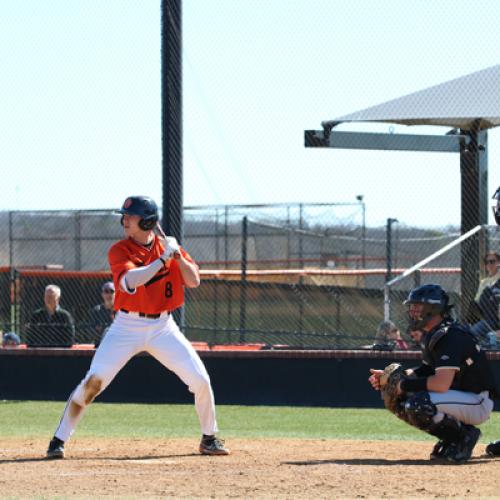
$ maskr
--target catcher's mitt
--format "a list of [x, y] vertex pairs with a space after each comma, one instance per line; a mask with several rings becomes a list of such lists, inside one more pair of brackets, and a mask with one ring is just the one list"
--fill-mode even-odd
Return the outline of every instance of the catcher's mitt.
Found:
[[405, 377], [405, 372], [401, 364], [397, 363], [392, 363], [386, 367], [385, 366], [384, 372], [380, 377], [380, 385], [382, 397], [385, 407], [399, 418], [403, 420], [407, 421], [404, 409], [404, 405], [406, 398], [406, 394], [398, 394], [398, 385], [401, 379]]

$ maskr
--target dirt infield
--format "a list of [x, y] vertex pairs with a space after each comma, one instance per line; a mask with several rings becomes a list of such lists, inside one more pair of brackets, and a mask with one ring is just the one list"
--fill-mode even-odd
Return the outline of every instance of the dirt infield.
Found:
[[67, 447], [67, 459], [49, 462], [43, 458], [47, 441], [37, 440], [4, 439], [0, 446], [0, 495], [12, 497], [94, 497], [113, 496], [123, 498], [195, 497], [212, 498], [226, 497], [247, 498], [318, 498], [499, 497], [500, 461], [482, 456], [485, 445], [478, 445], [472, 461], [465, 465], [432, 464], [427, 457], [432, 446], [431, 442], [412, 442], [264, 439], [234, 439], [227, 443], [234, 453], [226, 457], [208, 457], [197, 454], [197, 441], [190, 439], [158, 440], [139, 440], [74, 438]]

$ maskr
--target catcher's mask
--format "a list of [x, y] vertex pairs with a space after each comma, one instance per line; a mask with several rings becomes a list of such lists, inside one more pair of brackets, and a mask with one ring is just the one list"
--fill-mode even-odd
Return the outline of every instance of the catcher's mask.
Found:
[[500, 225], [500, 186], [495, 192], [492, 198], [494, 200], [493, 205], [492, 207], [495, 220], [497, 225]]
[[127, 214], [140, 216], [139, 227], [144, 231], [148, 231], [153, 229], [159, 219], [158, 208], [155, 202], [152, 198], [145, 196], [131, 196], [126, 199], [121, 208], [116, 212], [122, 214], [121, 222], [123, 226], [123, 215]]
[[423, 304], [422, 312], [416, 317], [410, 313], [410, 307], [408, 307], [408, 316], [409, 326], [411, 330], [418, 330], [423, 329], [434, 316], [438, 315], [442, 317], [446, 317], [453, 306], [449, 304], [449, 297], [440, 285], [432, 284], [427, 284], [416, 288], [410, 291], [408, 297], [402, 304], [409, 306], [412, 304]]

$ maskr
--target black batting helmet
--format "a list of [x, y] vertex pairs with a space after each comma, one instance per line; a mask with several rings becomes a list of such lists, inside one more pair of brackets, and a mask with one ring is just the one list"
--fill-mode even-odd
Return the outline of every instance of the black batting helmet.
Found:
[[500, 186], [495, 192], [492, 198], [495, 200], [493, 207], [493, 212], [495, 220], [498, 226], [499, 224], [500, 226]]
[[152, 198], [145, 196], [131, 196], [125, 200], [121, 208], [116, 212], [122, 214], [122, 224], [123, 222], [123, 214], [140, 216], [139, 226], [142, 230], [147, 231], [152, 230], [155, 226], [159, 219], [158, 208], [155, 202]]
[[440, 315], [444, 317], [448, 316], [450, 311], [453, 306], [449, 304], [449, 296], [440, 285], [434, 284], [426, 284], [413, 289], [410, 292], [407, 299], [403, 303], [404, 305], [417, 304], [423, 304], [424, 306], [422, 317], [417, 319], [409, 317], [410, 329], [422, 329], [433, 316]]

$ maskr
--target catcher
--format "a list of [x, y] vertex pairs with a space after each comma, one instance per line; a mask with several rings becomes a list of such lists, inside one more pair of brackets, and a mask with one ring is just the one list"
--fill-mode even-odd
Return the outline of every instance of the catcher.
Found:
[[439, 285], [427, 284], [412, 290], [404, 304], [408, 306], [408, 317], [412, 337], [423, 349], [422, 364], [415, 369], [405, 370], [395, 362], [384, 370], [371, 369], [370, 383], [375, 390], [381, 390], [386, 408], [411, 425], [439, 438], [430, 455], [431, 460], [442, 459], [455, 463], [463, 463], [470, 459], [481, 432], [476, 426], [487, 421], [493, 408], [492, 396], [497, 396], [488, 360], [468, 328], [457, 323], [450, 316], [449, 297]]

